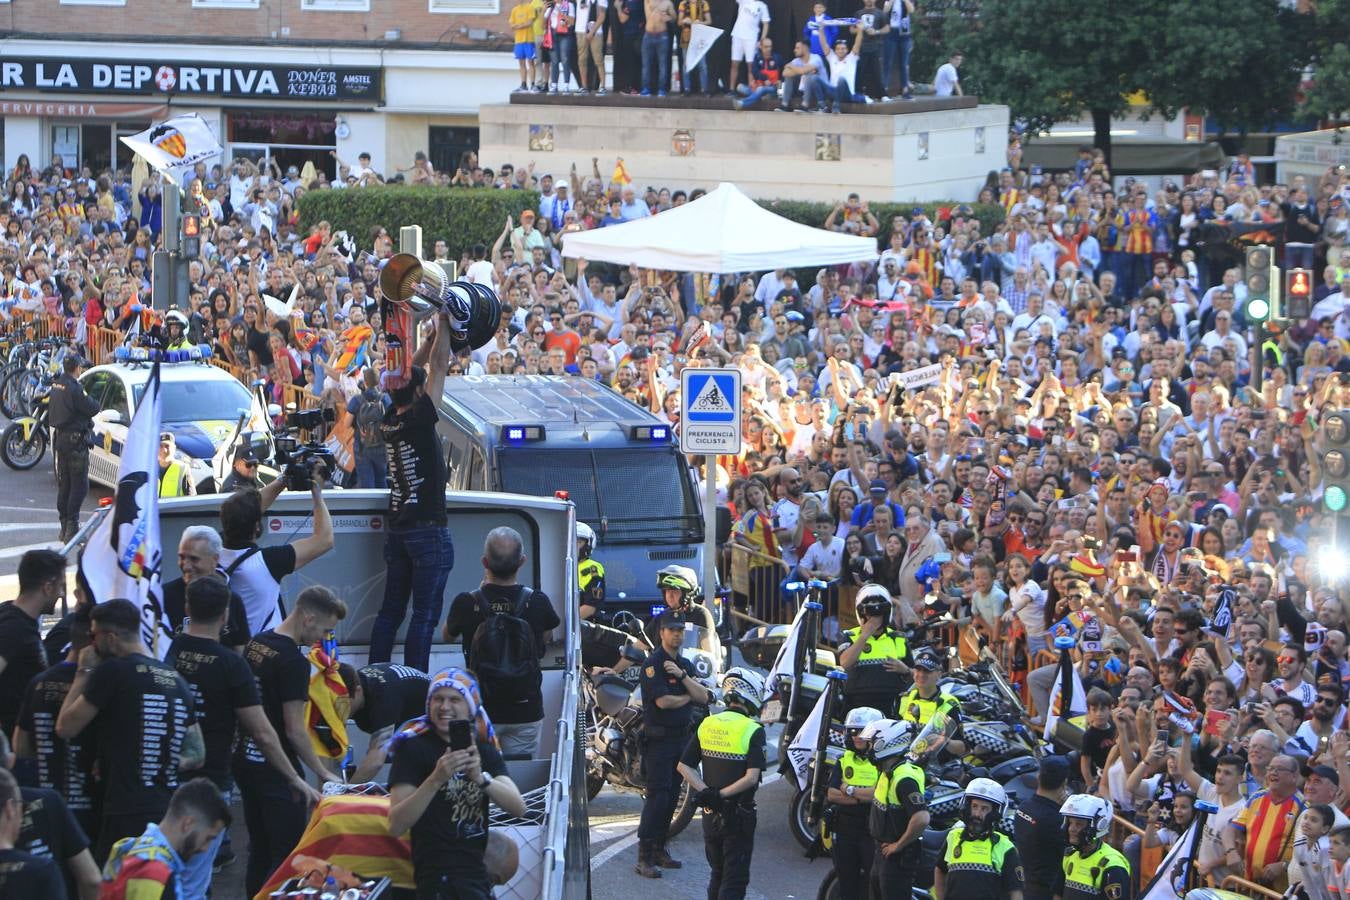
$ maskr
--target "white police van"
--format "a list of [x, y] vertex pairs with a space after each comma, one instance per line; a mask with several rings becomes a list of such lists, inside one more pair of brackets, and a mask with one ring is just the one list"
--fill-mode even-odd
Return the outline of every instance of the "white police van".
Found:
[[[211, 493], [228, 472], [233, 461], [224, 454], [217, 460], [217, 451], [234, 437], [243, 417], [245, 432], [267, 433], [266, 410], [248, 388], [226, 371], [203, 361], [161, 363], [162, 431], [174, 434], [178, 460], [188, 467], [197, 493]], [[141, 399], [152, 369], [150, 363], [139, 361], [118, 361], [89, 369], [79, 380], [85, 391], [101, 408], [94, 418], [94, 445], [90, 450], [89, 478], [94, 483], [114, 488], [117, 484], [121, 453], [135, 407]], [[258, 456], [265, 457], [268, 451], [263, 447]]]

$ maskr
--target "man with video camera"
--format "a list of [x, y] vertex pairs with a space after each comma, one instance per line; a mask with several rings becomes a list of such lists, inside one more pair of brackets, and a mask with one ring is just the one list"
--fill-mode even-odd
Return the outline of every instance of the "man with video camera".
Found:
[[302, 482], [306, 479], [313, 502], [314, 531], [310, 536], [274, 546], [259, 547], [257, 541], [263, 534], [263, 516], [282, 491], [295, 481], [290, 468], [260, 490], [244, 489], [231, 494], [220, 507], [222, 546], [218, 560], [230, 587], [244, 601], [249, 633], [256, 634], [279, 625], [286, 614], [282, 603], [281, 582], [284, 577], [300, 569], [333, 548], [334, 544], [331, 516], [323, 498], [322, 488], [325, 475], [320, 460], [302, 458], [291, 465], [308, 467]]

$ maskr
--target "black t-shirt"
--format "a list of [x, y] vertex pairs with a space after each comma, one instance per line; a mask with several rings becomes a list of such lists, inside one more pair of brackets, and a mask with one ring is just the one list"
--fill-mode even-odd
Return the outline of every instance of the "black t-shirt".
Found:
[[1024, 871], [1024, 900], [1052, 900], [1057, 881], [1061, 877], [1065, 845], [1059, 804], [1036, 793], [1021, 804], [1016, 814], [1013, 838], [1019, 852]]
[[1107, 756], [1116, 742], [1116, 728], [1114, 723], [1109, 722], [1105, 728], [1090, 726], [1084, 730], [1082, 754], [1090, 759], [1093, 773], [1101, 772], [1105, 767]]
[[436, 430], [438, 415], [431, 396], [423, 394], [402, 414], [390, 409], [382, 427], [385, 442], [391, 488], [388, 526], [392, 528], [410, 528], [416, 526], [442, 526], [446, 524], [445, 490], [448, 476], [446, 461]]
[[47, 661], [53, 664], [65, 658], [69, 649], [70, 639], [70, 625], [74, 615], [73, 611], [59, 619], [42, 639]]
[[78, 762], [83, 747], [93, 742], [92, 731], [68, 741], [63, 740], [55, 735], [55, 722], [76, 674], [76, 662], [61, 662], [37, 676], [28, 684], [17, 723], [31, 736], [34, 744], [40, 784], [54, 788], [63, 795], [69, 808], [82, 813], [92, 811], [94, 803], [93, 780]]
[[[520, 610], [534, 633], [537, 654], [542, 657], [545, 647], [544, 636], [560, 625], [560, 621], [548, 597], [540, 591], [532, 591], [522, 611], [519, 604], [526, 586], [517, 585], [505, 586], [484, 583], [479, 589], [493, 613], [514, 615]], [[484, 705], [491, 719], [502, 724], [516, 724], [540, 721], [544, 715], [541, 690], [526, 696], [497, 696], [489, 683], [482, 683]], [[472, 593], [464, 592], [454, 597], [447, 620], [447, 630], [450, 638], [463, 636], [466, 666], [472, 670], [475, 664], [470, 651], [476, 633], [484, 618], [480, 605]]]
[[[220, 635], [220, 643], [227, 647], [243, 647], [251, 637], [243, 600], [237, 592], [231, 590], [226, 619]], [[186, 583], [181, 577], [162, 585], [162, 595], [165, 611], [173, 631], [177, 634], [182, 628], [186, 617], [185, 594]]]
[[[640, 681], [642, 695], [644, 724], [651, 731], [652, 725], [676, 732], [687, 730], [692, 719], [693, 703], [688, 703], [674, 709], [662, 709], [656, 706], [657, 698], [663, 696], [679, 696], [688, 695], [688, 691], [683, 682], [683, 677], [677, 677], [666, 672], [664, 663], [672, 659], [663, 648], [659, 646], [647, 657], [642, 666]], [[672, 660], [677, 663], [686, 675], [692, 678], [695, 674], [693, 664], [680, 656]]]
[[426, 712], [430, 680], [427, 674], [415, 668], [389, 663], [376, 663], [357, 670], [363, 694], [363, 706], [351, 716], [359, 728], [372, 734], [388, 726], [401, 724]]
[[[411, 828], [411, 847], [415, 876], [420, 881], [428, 874], [475, 874], [483, 872], [483, 857], [487, 846], [488, 798], [483, 788], [462, 778], [452, 778], [436, 792], [423, 814]], [[397, 746], [391, 766], [389, 787], [404, 783], [418, 788], [426, 779], [450, 745], [433, 731], [405, 740]], [[504, 760], [493, 745], [480, 742], [478, 746], [483, 771], [494, 777], [505, 776], [507, 772]]]
[[0, 604], [0, 658], [5, 659], [5, 668], [0, 674], [0, 727], [6, 735], [12, 734], [25, 688], [31, 679], [47, 668], [47, 659], [40, 635], [38, 621], [13, 602]]
[[865, 30], [870, 28], [879, 30], [887, 25], [888, 15], [879, 7], [868, 8], [864, 7], [855, 13], [858, 28], [863, 30], [862, 47], [872, 49], [880, 45], [884, 36], [880, 34], [870, 34]]
[[199, 770], [183, 774], [183, 780], [204, 775], [223, 790], [229, 787], [230, 758], [236, 731], [236, 710], [261, 704], [251, 669], [241, 656], [214, 640], [180, 633], [174, 637], [166, 656], [166, 662], [174, 666], [191, 687], [195, 702], [195, 712], [203, 733], [205, 748], [205, 762]]
[[89, 839], [58, 793], [46, 788], [22, 787], [21, 792], [24, 812], [16, 847], [38, 859], [49, 859], [58, 865], [69, 896], [78, 896], [78, 890], [64, 862], [90, 847]]
[[247, 349], [257, 356], [259, 365], [265, 367], [273, 365], [274, 360], [269, 341], [269, 334], [250, 327], [247, 332]]
[[95, 724], [99, 727], [98, 758], [102, 782], [105, 814], [145, 814], [148, 822], [162, 816], [178, 784], [178, 762], [186, 732], [195, 721], [192, 691], [175, 669], [160, 660], [138, 654], [104, 660], [89, 676], [83, 697], [99, 710]]
[[0, 897], [27, 898], [43, 898], [47, 900], [65, 900], [67, 893], [60, 871], [51, 860], [39, 859], [18, 849], [0, 850]]
[[[285, 703], [307, 700], [312, 665], [292, 638], [272, 631], [265, 631], [255, 636], [245, 648], [244, 657], [253, 673], [264, 710], [288, 757], [299, 772], [299, 758], [286, 733], [283, 710]], [[251, 737], [238, 741], [235, 754], [235, 765], [251, 765], [270, 770], [262, 753]]]

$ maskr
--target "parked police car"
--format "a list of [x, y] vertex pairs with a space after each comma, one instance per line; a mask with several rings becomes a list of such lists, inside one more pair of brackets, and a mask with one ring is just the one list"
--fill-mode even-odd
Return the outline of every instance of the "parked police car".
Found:
[[[267, 433], [266, 411], [251, 392], [227, 371], [200, 361], [161, 364], [162, 430], [174, 435], [179, 461], [188, 466], [197, 493], [211, 493], [232, 465], [230, 458], [215, 459], [218, 450], [235, 436], [241, 415], [246, 418], [244, 431]], [[136, 404], [140, 401], [152, 368], [148, 363], [117, 362], [92, 368], [79, 379], [86, 392], [102, 409], [94, 418], [94, 445], [90, 452], [89, 477], [95, 483], [115, 488], [118, 477], [120, 455]]]

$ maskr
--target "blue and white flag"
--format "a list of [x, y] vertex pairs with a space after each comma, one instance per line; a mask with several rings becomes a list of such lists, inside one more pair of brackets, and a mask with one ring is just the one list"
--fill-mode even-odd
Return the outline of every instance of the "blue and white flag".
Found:
[[141, 610], [141, 640], [153, 656], [163, 659], [172, 638], [172, 630], [163, 606], [161, 584], [162, 552], [158, 506], [159, 484], [159, 450], [162, 415], [160, 365], [155, 361], [140, 402], [133, 415], [122, 452], [112, 509], [93, 533], [81, 554], [80, 567], [92, 591], [92, 601], [98, 603], [127, 598]]

